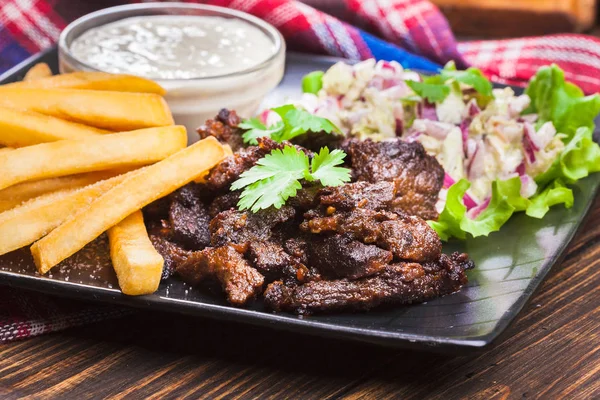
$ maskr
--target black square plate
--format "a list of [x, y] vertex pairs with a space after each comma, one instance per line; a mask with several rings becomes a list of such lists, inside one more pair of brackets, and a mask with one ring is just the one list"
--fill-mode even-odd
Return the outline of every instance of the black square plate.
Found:
[[[469, 273], [470, 283], [458, 293], [434, 300], [424, 304], [392, 308], [362, 313], [303, 317], [265, 312], [260, 301], [247, 310], [229, 307], [221, 296], [195, 290], [174, 278], [162, 284], [155, 294], [138, 297], [129, 297], [121, 294], [111, 267], [105, 237], [100, 238], [63, 263], [47, 276], [37, 275], [28, 249], [22, 249], [0, 257], [0, 283], [41, 291], [56, 295], [75, 297], [144, 308], [158, 309], [250, 323], [269, 327], [376, 343], [385, 345], [444, 350], [463, 350], [480, 348], [491, 343], [512, 321], [553, 265], [559, 263], [562, 254], [581, 224], [594, 199], [600, 183], [600, 174], [596, 174], [578, 182], [574, 187], [575, 205], [568, 210], [560, 206], [553, 208], [542, 221], [530, 218], [521, 213], [515, 216], [498, 232], [493, 233], [488, 237], [446, 244], [445, 251], [464, 251], [470, 254], [477, 267]], [[288, 53], [286, 73], [281, 85], [266, 99], [266, 104], [275, 104], [300, 95], [300, 78], [309, 71], [326, 69], [338, 59]], [[31, 58], [0, 77], [1, 83], [19, 80], [33, 64], [44, 61], [56, 70], [57, 64], [57, 52], [52, 50]]]

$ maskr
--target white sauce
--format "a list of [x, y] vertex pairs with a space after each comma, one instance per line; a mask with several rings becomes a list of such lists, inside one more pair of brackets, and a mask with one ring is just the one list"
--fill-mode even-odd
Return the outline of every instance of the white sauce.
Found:
[[70, 49], [72, 54], [81, 61], [100, 70], [115, 73], [128, 73], [152, 79], [186, 79], [218, 76], [242, 71], [262, 63], [274, 54], [275, 46], [272, 40], [260, 29], [240, 19], [211, 16], [192, 16], [160, 15], [129, 18], [88, 30], [72, 42]]

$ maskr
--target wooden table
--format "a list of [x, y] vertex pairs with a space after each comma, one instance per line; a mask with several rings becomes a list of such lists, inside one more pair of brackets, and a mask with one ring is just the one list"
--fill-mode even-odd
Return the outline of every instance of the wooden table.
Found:
[[0, 398], [7, 399], [29, 396], [33, 398], [147, 398], [162, 399], [178, 397], [191, 398], [378, 398], [390, 397], [406, 399], [440, 398], [503, 399], [511, 398], [578, 399], [600, 399], [600, 201], [599, 197], [585, 225], [570, 247], [562, 265], [555, 267], [529, 303], [496, 346], [482, 353], [461, 357], [404, 351], [298, 335], [231, 323], [159, 313], [139, 312], [127, 317], [6, 345], [0, 348]]

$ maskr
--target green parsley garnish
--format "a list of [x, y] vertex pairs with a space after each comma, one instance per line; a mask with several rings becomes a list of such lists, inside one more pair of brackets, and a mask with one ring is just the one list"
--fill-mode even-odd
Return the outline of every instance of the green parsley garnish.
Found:
[[476, 91], [485, 96], [492, 96], [492, 92], [493, 86], [478, 68], [469, 68], [463, 71], [457, 71], [454, 62], [450, 61], [445, 66], [440, 75], [443, 81], [445, 82], [451, 79], [473, 87]]
[[325, 146], [309, 163], [309, 157], [303, 152], [292, 146], [285, 146], [282, 150], [276, 149], [258, 161], [256, 165], [244, 173], [231, 186], [231, 191], [243, 189], [238, 204], [240, 210], [250, 209], [254, 212], [271, 207], [279, 208], [286, 202], [288, 198], [296, 196], [298, 190], [302, 188], [300, 180], [304, 179], [309, 182], [319, 181], [322, 186], [338, 186], [350, 180], [350, 169], [339, 167], [346, 155], [342, 150], [329, 151]]
[[450, 87], [442, 83], [435, 83], [427, 82], [427, 78], [424, 78], [424, 82], [410, 81], [406, 81], [407, 84], [417, 95], [431, 103], [441, 102], [449, 95], [450, 91]]
[[253, 145], [258, 143], [256, 139], [260, 137], [269, 137], [279, 143], [292, 139], [308, 132], [319, 132], [324, 131], [325, 133], [340, 132], [340, 130], [328, 119], [316, 116], [304, 110], [299, 109], [292, 105], [286, 105], [271, 109], [279, 115], [282, 120], [268, 127], [261, 123], [258, 118], [253, 118], [246, 120], [239, 124], [239, 127], [246, 130], [242, 135], [244, 142]]
[[420, 97], [426, 99], [431, 103], [442, 102], [450, 93], [450, 88], [449, 84], [453, 82], [459, 82], [471, 86], [479, 93], [484, 96], [492, 96], [492, 85], [478, 68], [469, 68], [463, 71], [457, 71], [454, 62], [450, 61], [438, 75], [428, 76], [422, 76], [422, 82], [410, 81], [406, 81], [407, 85]]

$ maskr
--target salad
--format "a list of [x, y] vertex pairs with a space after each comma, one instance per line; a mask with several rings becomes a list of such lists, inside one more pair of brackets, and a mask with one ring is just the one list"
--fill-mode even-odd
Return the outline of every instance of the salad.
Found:
[[571, 208], [574, 194], [568, 185], [600, 169], [600, 147], [593, 141], [594, 119], [600, 112], [600, 95], [585, 96], [577, 86], [565, 81], [563, 71], [555, 65], [541, 68], [531, 80], [523, 94], [517, 95], [511, 87], [496, 89], [475, 67], [458, 72], [453, 63], [448, 63], [438, 75], [426, 76], [404, 69], [396, 62], [376, 61], [371, 59], [352, 65], [341, 62], [334, 65], [326, 72], [313, 72], [303, 79], [303, 96], [297, 104], [310, 113], [329, 120], [348, 136], [379, 141], [397, 137], [420, 142], [428, 153], [436, 157], [445, 170], [444, 186], [438, 203], [439, 219], [428, 222], [444, 240], [454, 237], [464, 239], [467, 235], [480, 236], [498, 230], [514, 212], [523, 211], [532, 217], [542, 218], [553, 205], [561, 204]]

